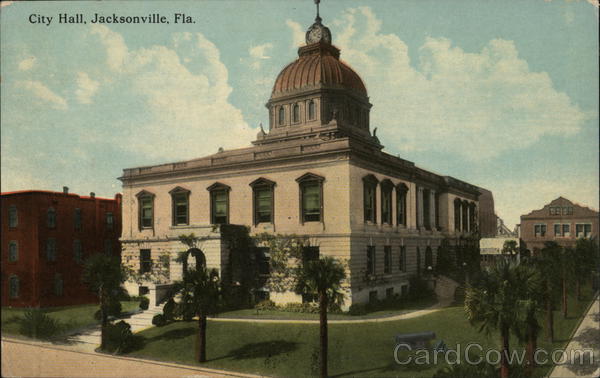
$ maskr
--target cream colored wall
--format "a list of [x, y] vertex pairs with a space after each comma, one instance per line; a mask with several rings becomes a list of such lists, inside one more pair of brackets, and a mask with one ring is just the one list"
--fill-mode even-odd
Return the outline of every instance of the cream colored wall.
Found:
[[[317, 167], [290, 169], [279, 172], [265, 172], [239, 173], [235, 176], [230, 173], [219, 176], [190, 178], [179, 181], [156, 182], [124, 188], [123, 199], [123, 239], [135, 239], [158, 238], [181, 234], [180, 229], [187, 229], [187, 226], [171, 226], [171, 196], [168, 192], [178, 186], [190, 190], [190, 226], [210, 224], [210, 193], [206, 188], [217, 182], [230, 186], [229, 200], [230, 206], [230, 223], [251, 226], [253, 221], [252, 196], [252, 189], [249, 184], [260, 177], [276, 182], [274, 193], [274, 224], [261, 224], [257, 227], [252, 227], [252, 233], [265, 231], [278, 233], [313, 234], [349, 233], [349, 194], [348, 183], [349, 171], [347, 162], [341, 161], [336, 164]], [[324, 222], [300, 222], [300, 197], [299, 186], [295, 179], [309, 172], [324, 177], [323, 190], [323, 208]], [[138, 230], [138, 202], [135, 195], [143, 189], [154, 194], [154, 229]]]

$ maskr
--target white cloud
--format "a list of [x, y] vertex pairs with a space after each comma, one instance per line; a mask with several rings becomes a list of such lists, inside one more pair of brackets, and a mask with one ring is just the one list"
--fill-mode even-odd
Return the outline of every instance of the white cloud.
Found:
[[255, 136], [255, 131], [248, 127], [240, 110], [233, 106], [228, 99], [232, 89], [229, 85], [227, 67], [221, 62], [219, 49], [201, 34], [180, 33], [174, 36], [174, 47], [155, 46], [130, 50], [119, 34], [103, 26], [97, 26], [92, 31], [92, 35], [97, 35], [109, 58], [109, 69], [116, 72], [115, 81], [110, 83], [114, 91], [116, 86], [125, 91], [118, 94], [124, 103], [135, 103], [133, 110], [147, 117], [140, 123], [130, 114], [123, 114], [118, 133], [114, 134], [114, 127], [106, 129], [110, 132], [106, 137], [125, 148], [135, 149], [138, 154], [152, 160], [163, 159], [168, 161], [200, 157], [209, 153], [215, 153], [218, 147], [232, 148], [248, 145]]
[[30, 56], [20, 61], [18, 65], [18, 69], [21, 71], [27, 71], [33, 68], [36, 63], [37, 60], [35, 56]]
[[500, 39], [491, 40], [479, 53], [467, 53], [445, 38], [428, 38], [419, 50], [419, 60], [416, 66], [410, 62], [407, 45], [395, 34], [384, 34], [381, 30], [382, 23], [368, 6], [348, 10], [333, 23], [341, 29], [334, 35], [335, 43], [342, 49], [342, 57], [352, 65], [365, 81], [374, 107], [371, 112], [371, 124], [378, 127], [382, 135], [381, 139], [391, 150], [434, 150], [461, 155], [470, 159], [493, 158], [504, 152], [528, 147], [545, 135], [572, 135], [578, 132], [587, 116], [563, 93], [556, 91], [550, 78], [545, 72], [531, 72], [526, 61], [520, 58], [514, 42]]
[[55, 93], [42, 83], [39, 81], [26, 80], [16, 82], [16, 86], [24, 89], [28, 91], [36, 97], [46, 102], [51, 104], [55, 109], [59, 109], [63, 110], [67, 109], [67, 103], [65, 99]]
[[260, 45], [250, 47], [248, 51], [250, 58], [249, 64], [250, 62], [250, 67], [256, 70], [261, 69], [262, 61], [267, 60], [272, 58], [266, 54], [273, 48], [273, 43], [265, 43]]
[[293, 40], [292, 45], [293, 48], [296, 48], [304, 44], [305, 36], [305, 31], [304, 31], [302, 26], [297, 22], [287, 19], [286, 21], [286, 25], [290, 28], [292, 32], [292, 36]]
[[90, 78], [88, 74], [84, 72], [79, 72], [77, 75], [77, 82], [78, 88], [75, 92], [76, 97], [79, 102], [83, 104], [90, 104], [92, 103], [91, 99], [97, 91], [99, 87], [99, 82], [94, 80]]

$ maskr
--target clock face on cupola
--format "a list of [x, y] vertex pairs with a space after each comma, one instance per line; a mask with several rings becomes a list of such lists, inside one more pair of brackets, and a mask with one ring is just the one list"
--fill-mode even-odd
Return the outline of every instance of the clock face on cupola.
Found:
[[331, 44], [331, 33], [329, 29], [321, 23], [321, 19], [319, 15], [319, 6], [320, 0], [315, 0], [315, 4], [317, 5], [317, 16], [313, 25], [307, 30], [306, 35], [306, 43], [311, 44], [321, 42]]

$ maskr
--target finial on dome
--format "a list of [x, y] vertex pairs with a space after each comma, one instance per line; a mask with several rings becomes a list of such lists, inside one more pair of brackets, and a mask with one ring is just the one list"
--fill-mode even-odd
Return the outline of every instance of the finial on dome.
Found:
[[318, 23], [320, 23], [322, 19], [320, 17], [319, 12], [319, 8], [320, 0], [314, 0], [315, 5], [316, 3], [316, 8], [317, 12], [315, 20]]

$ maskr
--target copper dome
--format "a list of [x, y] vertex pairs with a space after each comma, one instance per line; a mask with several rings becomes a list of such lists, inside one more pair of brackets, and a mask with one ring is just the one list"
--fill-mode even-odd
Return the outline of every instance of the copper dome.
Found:
[[277, 78], [274, 85], [271, 96], [283, 95], [287, 92], [299, 90], [299, 89], [320, 86], [335, 88], [349, 89], [357, 92], [362, 95], [367, 96], [367, 91], [363, 82], [359, 75], [347, 65], [339, 60], [339, 50], [335, 47], [329, 44], [323, 43], [317, 43], [305, 46], [299, 48], [299, 58], [285, 67], [280, 73]]

